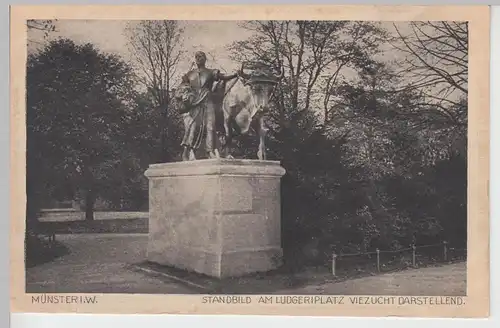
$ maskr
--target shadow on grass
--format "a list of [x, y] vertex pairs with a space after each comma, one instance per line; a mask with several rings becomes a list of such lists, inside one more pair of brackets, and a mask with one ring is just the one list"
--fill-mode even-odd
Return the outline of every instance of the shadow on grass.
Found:
[[57, 241], [50, 242], [43, 239], [37, 236], [27, 236], [25, 246], [26, 255], [25, 262], [26, 268], [30, 268], [46, 263], [50, 262], [62, 256], [69, 254], [69, 249], [63, 244]]

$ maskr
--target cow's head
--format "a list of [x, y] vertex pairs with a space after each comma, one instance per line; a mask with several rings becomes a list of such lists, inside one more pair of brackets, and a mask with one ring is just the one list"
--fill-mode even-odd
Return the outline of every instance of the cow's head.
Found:
[[279, 74], [275, 74], [266, 66], [261, 65], [257, 67], [250, 73], [244, 72], [244, 65], [243, 63], [238, 73], [239, 77], [242, 79], [244, 84], [249, 87], [251, 95], [253, 108], [252, 113], [252, 117], [257, 112], [266, 113], [269, 109], [270, 100], [277, 84], [280, 81], [284, 74], [283, 69]]

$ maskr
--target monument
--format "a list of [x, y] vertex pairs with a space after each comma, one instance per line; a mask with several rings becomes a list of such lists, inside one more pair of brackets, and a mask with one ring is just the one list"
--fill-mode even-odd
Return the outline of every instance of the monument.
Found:
[[[147, 258], [151, 262], [221, 278], [267, 271], [278, 268], [282, 263], [280, 179], [286, 173], [278, 161], [266, 161], [265, 136], [267, 131], [265, 114], [268, 109], [270, 96], [274, 87], [283, 75], [271, 74], [270, 70], [259, 69], [249, 74], [243, 72], [243, 65], [238, 73], [227, 76], [205, 67], [206, 55], [199, 51], [196, 55], [197, 68], [187, 73], [176, 93], [177, 106], [184, 117], [185, 132], [182, 144], [184, 148], [181, 162], [152, 164], [145, 174], [149, 180], [149, 235]], [[230, 146], [233, 135], [247, 133], [254, 130], [260, 139], [257, 159], [234, 159], [230, 153]], [[206, 158], [197, 159], [195, 154], [204, 141]]]

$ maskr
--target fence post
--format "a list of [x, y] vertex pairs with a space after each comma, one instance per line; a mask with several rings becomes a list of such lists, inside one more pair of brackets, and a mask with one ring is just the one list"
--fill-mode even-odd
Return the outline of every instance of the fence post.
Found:
[[377, 271], [380, 272], [380, 251], [377, 247], [376, 251], [377, 255]]
[[416, 247], [413, 243], [412, 245], [412, 261], [413, 267], [416, 267]]
[[447, 261], [448, 256], [448, 252], [447, 241], [443, 241], [443, 249], [444, 261]]
[[335, 276], [336, 274], [336, 260], [337, 256], [334, 252], [332, 255], [332, 275]]

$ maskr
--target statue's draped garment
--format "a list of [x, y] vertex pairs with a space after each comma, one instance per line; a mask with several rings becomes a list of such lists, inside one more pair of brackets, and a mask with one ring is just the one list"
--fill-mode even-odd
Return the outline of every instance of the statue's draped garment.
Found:
[[198, 149], [203, 141], [203, 137], [206, 136], [206, 150], [210, 152], [216, 150], [217, 132], [223, 132], [223, 126], [222, 99], [224, 90], [223, 83], [219, 85], [213, 84], [220, 81], [220, 71], [215, 69], [199, 68], [188, 72], [183, 78], [183, 83], [187, 90], [187, 94], [183, 95], [183, 99], [189, 103], [189, 112], [184, 115], [184, 121], [186, 129], [182, 142], [182, 146], [190, 147], [194, 149]]

